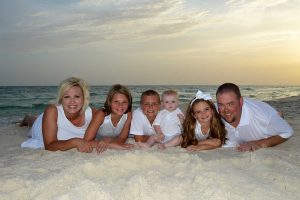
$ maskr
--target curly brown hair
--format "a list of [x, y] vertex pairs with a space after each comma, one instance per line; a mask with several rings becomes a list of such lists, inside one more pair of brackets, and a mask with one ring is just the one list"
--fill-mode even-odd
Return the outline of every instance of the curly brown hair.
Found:
[[182, 137], [183, 139], [181, 145], [184, 149], [185, 148], [190, 145], [197, 145], [199, 141], [195, 138], [195, 134], [196, 120], [194, 116], [194, 112], [193, 109], [196, 104], [200, 102], [206, 102], [213, 111], [213, 114], [210, 125], [210, 130], [209, 134], [211, 138], [216, 138], [220, 139], [221, 143], [222, 144], [226, 143], [225, 142], [226, 131], [225, 126], [221, 119], [220, 115], [218, 113], [214, 104], [211, 100], [198, 99], [194, 100], [195, 99], [191, 100], [189, 105], [186, 111], [184, 123], [183, 121], [183, 132]]

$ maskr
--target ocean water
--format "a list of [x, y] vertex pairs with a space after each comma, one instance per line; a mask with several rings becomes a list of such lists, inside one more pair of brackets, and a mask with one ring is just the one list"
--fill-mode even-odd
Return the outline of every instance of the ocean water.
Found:
[[[49, 103], [54, 103], [57, 95], [57, 86], [0, 86], [0, 126], [12, 125], [21, 121], [26, 114], [31, 114], [36, 115], [42, 112]], [[210, 85], [171, 85], [151, 86], [148, 85], [144, 86], [128, 86], [133, 96], [133, 108], [138, 107], [141, 93], [149, 88], [158, 91], [160, 95], [164, 90], [171, 89], [178, 91], [181, 105], [182, 104], [189, 102], [194, 96], [198, 89], [211, 94], [211, 95], [215, 101], [215, 93], [218, 86]], [[240, 86], [242, 95], [248, 97], [265, 101], [300, 95], [300, 86]], [[110, 86], [91, 86], [90, 90], [91, 98], [90, 106], [98, 108], [103, 106], [107, 92], [110, 88]]]

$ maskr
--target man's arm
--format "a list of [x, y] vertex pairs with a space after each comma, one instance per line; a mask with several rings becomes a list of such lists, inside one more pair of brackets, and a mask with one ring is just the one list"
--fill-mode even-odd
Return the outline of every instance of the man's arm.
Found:
[[272, 136], [268, 138], [259, 140], [251, 141], [244, 143], [239, 145], [238, 150], [241, 151], [254, 151], [261, 148], [272, 147], [282, 143], [286, 141], [288, 139], [284, 138], [283, 138], [277, 135], [278, 136]]

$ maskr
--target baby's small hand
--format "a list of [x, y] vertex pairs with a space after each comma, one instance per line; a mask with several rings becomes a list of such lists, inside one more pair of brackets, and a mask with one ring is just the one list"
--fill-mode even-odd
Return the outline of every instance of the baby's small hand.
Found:
[[184, 118], [185, 118], [183, 114], [177, 114], [177, 118], [178, 117], [181, 124], [183, 124], [184, 120]]
[[158, 135], [157, 133], [157, 137], [158, 141], [163, 141], [165, 137], [163, 133], [159, 133]]

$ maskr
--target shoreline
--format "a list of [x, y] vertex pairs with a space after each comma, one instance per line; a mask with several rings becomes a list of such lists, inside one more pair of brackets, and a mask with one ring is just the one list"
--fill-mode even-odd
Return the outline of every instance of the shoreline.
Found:
[[285, 118], [293, 128], [295, 132], [292, 138], [280, 145], [270, 148], [261, 149], [257, 151], [241, 153], [232, 148], [221, 148], [216, 150], [188, 153], [180, 147], [170, 148], [164, 151], [158, 150], [156, 146], [148, 150], [135, 149], [131, 151], [125, 151], [109, 150], [99, 155], [94, 152], [90, 154], [79, 153], [75, 150], [64, 152], [52, 152], [41, 150], [22, 149], [20, 145], [27, 137], [28, 128], [14, 126], [0, 127], [0, 199], [215, 199], [226, 199], [230, 200], [251, 199], [300, 199], [299, 183], [300, 175], [300, 125], [299, 121], [300, 115], [300, 96], [296, 96], [268, 102], [277, 109], [283, 111]]

